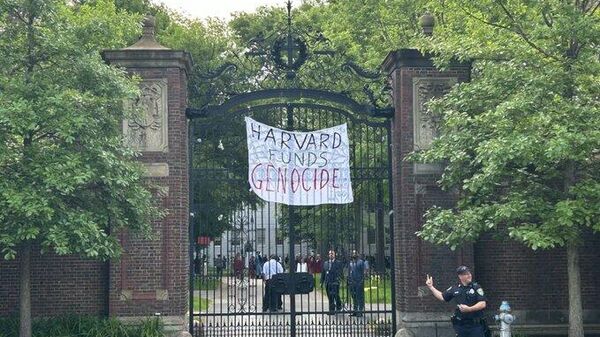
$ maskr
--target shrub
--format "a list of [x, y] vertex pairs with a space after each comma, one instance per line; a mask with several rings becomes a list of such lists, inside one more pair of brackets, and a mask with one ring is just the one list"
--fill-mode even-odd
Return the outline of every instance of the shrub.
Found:
[[[33, 321], [33, 337], [163, 337], [165, 336], [162, 324], [160, 320], [155, 318], [150, 318], [143, 320], [140, 324], [132, 325], [126, 324], [114, 318], [104, 318], [88, 316], [61, 316], [63, 317], [45, 318], [38, 318]], [[15, 318], [0, 318], [0, 337], [18, 337], [19, 333], [19, 320]]]

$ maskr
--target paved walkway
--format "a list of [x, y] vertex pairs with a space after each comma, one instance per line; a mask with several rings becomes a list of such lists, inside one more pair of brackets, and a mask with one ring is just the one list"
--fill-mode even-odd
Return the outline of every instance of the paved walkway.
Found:
[[[232, 336], [238, 337], [246, 336], [250, 337], [291, 336], [291, 323], [290, 296], [283, 296], [283, 311], [276, 313], [262, 313], [262, 299], [264, 288], [263, 281], [259, 279], [253, 279], [241, 281], [231, 277], [222, 277], [220, 286], [213, 290], [206, 290], [196, 291], [196, 295], [210, 300], [211, 304], [206, 312], [199, 313], [203, 328], [203, 336], [227, 337]], [[389, 324], [375, 322], [391, 322], [391, 304], [366, 304], [365, 315], [359, 318], [349, 316], [351, 309], [347, 303], [342, 312], [335, 315], [327, 315], [328, 309], [328, 300], [324, 292], [317, 288], [309, 294], [303, 295], [295, 295], [295, 306], [297, 314], [295, 320], [296, 337], [304, 336], [309, 337], [323, 336], [340, 337], [376, 336], [375, 332], [382, 332], [383, 337]], [[351, 296], [347, 294], [341, 294], [342, 301]]]

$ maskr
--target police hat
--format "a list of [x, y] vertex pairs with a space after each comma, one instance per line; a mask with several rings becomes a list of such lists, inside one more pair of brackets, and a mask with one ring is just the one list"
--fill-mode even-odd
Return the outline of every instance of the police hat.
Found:
[[459, 275], [462, 274], [469, 273], [471, 272], [469, 268], [466, 266], [461, 266], [456, 269], [456, 273]]

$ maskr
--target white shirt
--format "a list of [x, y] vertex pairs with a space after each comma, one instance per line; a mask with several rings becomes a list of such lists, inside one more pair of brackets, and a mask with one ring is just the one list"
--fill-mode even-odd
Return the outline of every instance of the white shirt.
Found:
[[307, 263], [298, 263], [297, 266], [296, 272], [307, 272]]
[[275, 260], [271, 259], [263, 265], [263, 269], [262, 270], [264, 277], [265, 280], [269, 280], [272, 276], [279, 273], [283, 273], [283, 268], [281, 264]]

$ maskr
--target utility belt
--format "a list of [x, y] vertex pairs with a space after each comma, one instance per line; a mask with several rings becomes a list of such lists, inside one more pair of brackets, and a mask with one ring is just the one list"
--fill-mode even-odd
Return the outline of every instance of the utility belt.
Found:
[[485, 320], [481, 318], [462, 318], [456, 316], [456, 315], [452, 315], [454, 316], [451, 316], [451, 321], [453, 325], [485, 325]]

